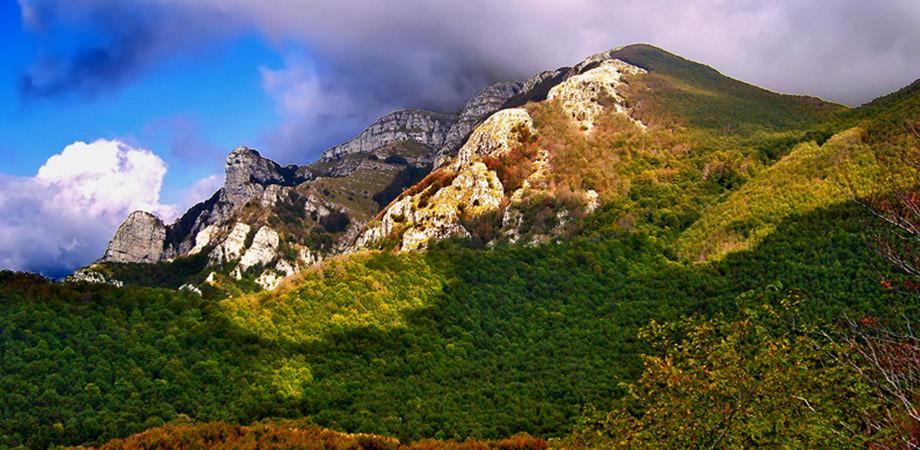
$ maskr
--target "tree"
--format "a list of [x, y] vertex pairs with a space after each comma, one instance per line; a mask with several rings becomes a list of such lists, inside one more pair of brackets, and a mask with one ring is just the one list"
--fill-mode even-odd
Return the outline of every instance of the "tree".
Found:
[[[882, 436], [887, 435], [885, 439], [872, 443], [877, 448], [920, 448], [920, 341], [910, 320], [906, 318], [901, 329], [885, 326], [873, 317], [859, 320], [847, 319], [847, 330], [842, 340], [852, 351], [848, 362], [878, 393], [887, 403], [883, 413], [869, 419], [872, 427]], [[898, 289], [910, 295], [920, 297], [920, 189], [920, 124], [908, 122], [903, 136], [895, 141], [893, 152], [896, 156], [887, 166], [891, 180], [906, 176], [906, 181], [892, 181], [890, 194], [862, 202], [882, 223], [872, 240], [877, 253], [907, 277], [901, 281], [883, 280], [881, 284], [890, 289]]]
[[659, 356], [645, 356], [645, 372], [636, 384], [628, 387], [628, 395], [609, 413], [589, 413], [584, 423], [564, 446], [578, 448], [838, 448], [865, 445], [871, 432], [862, 419], [863, 414], [873, 412], [878, 405], [870, 390], [851, 368], [837, 360], [846, 347], [824, 344], [816, 338], [815, 329], [801, 325], [795, 314], [796, 296], [786, 297], [774, 308], [769, 300], [779, 291], [742, 297], [741, 316], [733, 321], [719, 315], [711, 319], [691, 318], [668, 324], [651, 323], [640, 335], [662, 351]]
[[[920, 230], [920, 124], [909, 122], [905, 126], [908, 131], [892, 145], [895, 157], [887, 161], [886, 168], [890, 179], [891, 193], [862, 202], [865, 207], [889, 226], [880, 228], [874, 239], [874, 244], [879, 254], [899, 270], [914, 279], [904, 285], [909, 289], [920, 293]], [[855, 187], [851, 186], [851, 190], [856, 193]]]

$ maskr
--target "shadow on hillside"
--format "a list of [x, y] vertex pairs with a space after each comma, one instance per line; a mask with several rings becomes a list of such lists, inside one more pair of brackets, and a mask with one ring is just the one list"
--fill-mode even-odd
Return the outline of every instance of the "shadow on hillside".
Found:
[[685, 266], [666, 261], [659, 248], [641, 236], [623, 235], [532, 249], [509, 248], [490, 251], [451, 249], [426, 254], [425, 258], [450, 274], [449, 283], [423, 307], [403, 313], [404, 326], [388, 329], [365, 326], [342, 327], [313, 343], [274, 342], [287, 356], [302, 355], [310, 366], [313, 380], [302, 385], [303, 393], [291, 406], [320, 424], [344, 430], [388, 434], [406, 438], [434, 437], [498, 437], [524, 431], [543, 436], [562, 435], [572, 426], [584, 403], [603, 405], [623, 392], [621, 382], [635, 379], [641, 371], [640, 353], [648, 349], [636, 339], [637, 330], [651, 320], [668, 321], [690, 313], [732, 312], [737, 294], [775, 284], [802, 291], [806, 300], [802, 313], [831, 320], [847, 313], [891, 311], [897, 299], [881, 290], [878, 281], [887, 268], [863, 242], [865, 212], [852, 205], [842, 205], [787, 219], [754, 250], [733, 254], [716, 264]]
[[[372, 432], [407, 438], [432, 437], [501, 437], [524, 431], [543, 436], [563, 435], [574, 424], [583, 404], [594, 403], [601, 407], [624, 392], [620, 382], [634, 380], [641, 372], [640, 354], [649, 349], [636, 339], [637, 330], [651, 320], [666, 321], [691, 313], [732, 312], [737, 294], [774, 284], [803, 291], [805, 315], [834, 319], [844, 312], [880, 314], [904, 305], [878, 285], [887, 268], [864, 242], [865, 212], [850, 204], [787, 219], [755, 249], [731, 255], [716, 264], [687, 266], [666, 260], [659, 245], [641, 236], [626, 234], [577, 239], [569, 244], [481, 251], [452, 248], [426, 253], [423, 261], [441, 271], [448, 281], [421, 307], [402, 313], [402, 327], [340, 326], [313, 342], [268, 338], [232, 319], [219, 304], [153, 289], [102, 290], [92, 287], [57, 297], [53, 292], [39, 292], [25, 301], [0, 294], [4, 359], [0, 373], [6, 392], [0, 434], [9, 436], [1, 444], [44, 447], [54, 443], [82, 443], [129, 434], [184, 414], [197, 419], [248, 422], [267, 417], [311, 416], [316, 423], [346, 431]], [[293, 318], [304, 325], [314, 318], [305, 316]], [[371, 270], [389, 271], [383, 263]]]

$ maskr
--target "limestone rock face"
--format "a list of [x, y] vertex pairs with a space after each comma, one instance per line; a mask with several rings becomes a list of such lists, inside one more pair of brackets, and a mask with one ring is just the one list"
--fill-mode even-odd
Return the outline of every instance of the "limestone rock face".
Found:
[[534, 132], [532, 120], [524, 109], [508, 109], [494, 114], [475, 130], [450, 164], [438, 170], [441, 178], [453, 178], [447, 186], [431, 185], [413, 195], [404, 196], [393, 203], [385, 210], [378, 225], [369, 227], [357, 241], [358, 248], [370, 245], [376, 241], [400, 233], [400, 251], [409, 251], [425, 248], [429, 241], [443, 239], [453, 236], [469, 236], [469, 231], [460, 223], [465, 219], [475, 219], [487, 213], [498, 210], [504, 197], [504, 188], [495, 171], [488, 168], [482, 161], [483, 156], [501, 156], [508, 153], [523, 137]]
[[489, 115], [500, 109], [508, 99], [519, 93], [522, 89], [524, 83], [519, 81], [506, 81], [492, 84], [478, 93], [465, 104], [460, 114], [462, 118], [484, 118]]
[[[575, 66], [541, 72], [524, 81], [500, 82], [487, 87], [469, 100], [457, 114], [444, 114], [414, 109], [396, 111], [379, 118], [355, 138], [324, 151], [319, 161], [303, 166], [283, 166], [244, 146], [231, 151], [226, 160], [224, 186], [168, 227], [149, 213], [132, 213], [117, 232], [100, 262], [155, 262], [193, 255], [207, 254], [206, 282], [215, 284], [241, 277], [245, 270], [260, 267], [256, 282], [269, 289], [278, 285], [282, 279], [333, 254], [364, 248], [381, 239], [398, 238], [400, 250], [424, 249], [433, 240], [473, 234], [516, 240], [518, 236], [530, 236], [531, 241], [546, 241], [552, 233], [533, 225], [533, 206], [554, 194], [551, 159], [545, 149], [525, 147], [526, 156], [503, 157], [538, 133], [528, 111], [518, 107], [532, 101], [554, 100], [586, 130], [591, 130], [598, 115], [608, 108], [630, 117], [622, 92], [628, 77], [645, 71], [616, 59], [614, 50], [591, 56]], [[543, 223], [564, 225], [570, 218], [571, 200], [564, 208], [551, 210]], [[572, 193], [579, 197], [585, 212], [598, 207], [597, 193], [580, 191]], [[410, 186], [435, 167], [435, 176], [423, 185]], [[524, 164], [509, 173], [507, 164]], [[503, 180], [516, 188], [505, 192]], [[321, 240], [305, 233], [321, 233]], [[382, 206], [378, 221], [372, 219]], [[333, 226], [345, 222], [345, 230]]]
[[487, 118], [492, 114], [501, 109], [508, 100], [521, 92], [523, 83], [516, 81], [494, 83], [484, 89], [465, 104], [456, 123], [452, 126], [447, 135], [444, 145], [439, 149], [436, 166], [441, 166], [461, 147], [465, 140], [481, 121]]
[[211, 241], [219, 231], [219, 228], [214, 225], [209, 225], [196, 234], [194, 247], [188, 252], [189, 255], [193, 255], [199, 253], [211, 243]]
[[402, 141], [412, 141], [431, 148], [436, 154], [432, 154], [432, 158], [453, 154], [462, 144], [464, 140], [480, 121], [502, 108], [507, 100], [519, 93], [523, 84], [517, 81], [493, 83], [468, 101], [458, 115], [444, 114], [414, 109], [400, 110], [381, 117], [356, 137], [345, 143], [326, 150], [322, 155], [322, 160], [330, 160], [357, 153], [369, 153], [391, 144]]
[[616, 59], [606, 59], [599, 62], [591, 62], [597, 66], [577, 75], [572, 76], [550, 90], [548, 98], [559, 100], [564, 111], [568, 114], [585, 130], [589, 130], [593, 127], [595, 119], [608, 107], [613, 107], [615, 111], [628, 116], [628, 112], [623, 98], [619, 91], [625, 84], [622, 76], [645, 74], [645, 70]]
[[276, 250], [280, 242], [278, 232], [267, 226], [263, 226], [257, 232], [250, 247], [246, 251], [240, 259], [239, 266], [244, 271], [256, 265], [264, 265], [274, 260], [277, 256]]
[[152, 214], [142, 211], [136, 211], [131, 213], [125, 221], [120, 225], [101, 260], [105, 262], [132, 263], [152, 263], [166, 259], [164, 249], [166, 237], [166, 227], [160, 219]]
[[96, 270], [92, 265], [88, 267], [81, 268], [65, 278], [64, 281], [70, 283], [77, 283], [82, 282], [94, 284], [108, 284], [117, 287], [123, 287], [123, 282], [108, 277], [100, 271]]
[[475, 130], [458, 153], [451, 165], [458, 170], [485, 156], [497, 157], [507, 154], [524, 136], [535, 133], [532, 119], [526, 110], [518, 108], [501, 110], [494, 114]]
[[225, 171], [225, 184], [221, 195], [222, 199], [235, 207], [242, 206], [251, 199], [261, 196], [266, 186], [271, 185], [291, 186], [297, 184], [297, 166], [283, 167], [271, 160], [264, 158], [256, 151], [247, 147], [238, 147], [227, 156]]
[[220, 263], [232, 261], [241, 257], [245, 249], [245, 243], [251, 228], [248, 224], [242, 223], [236, 223], [224, 241], [212, 250], [209, 256], [211, 260]]
[[357, 153], [367, 153], [391, 143], [402, 141], [413, 141], [434, 148], [438, 148], [444, 144], [449, 130], [458, 120], [458, 116], [413, 109], [407, 109], [393, 112], [378, 119], [365, 130], [356, 137], [345, 143], [331, 148], [323, 152], [321, 158], [325, 160], [340, 158], [346, 155]]

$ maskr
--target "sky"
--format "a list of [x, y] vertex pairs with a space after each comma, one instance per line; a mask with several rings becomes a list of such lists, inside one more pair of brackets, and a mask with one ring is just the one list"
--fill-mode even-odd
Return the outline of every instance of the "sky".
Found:
[[333, 0], [0, 0], [0, 223], [0, 267], [60, 276], [99, 257], [115, 229], [131, 210], [144, 209], [170, 221], [221, 186], [224, 155], [241, 144], [253, 147], [282, 164], [310, 162], [323, 150], [356, 134], [377, 117], [398, 108], [420, 107], [449, 113], [490, 82], [525, 78], [538, 71], [571, 65], [593, 53], [642, 41], [713, 66], [723, 73], [780, 92], [812, 95], [854, 106], [895, 90], [920, 77], [920, 0], [503, 0]]

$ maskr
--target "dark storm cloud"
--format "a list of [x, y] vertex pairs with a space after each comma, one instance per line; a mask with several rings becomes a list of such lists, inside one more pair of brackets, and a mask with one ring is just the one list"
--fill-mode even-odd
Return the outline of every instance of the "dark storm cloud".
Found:
[[45, 43], [33, 63], [22, 71], [19, 89], [22, 97], [56, 97], [72, 94], [91, 96], [123, 85], [159, 61], [174, 56], [179, 52], [193, 50], [222, 35], [213, 26], [215, 14], [204, 14], [196, 8], [176, 8], [151, 2], [121, 2], [93, 0], [82, 1], [77, 4], [63, 0], [47, 0], [31, 1], [21, 0], [24, 24]]
[[91, 94], [116, 84], [120, 84], [132, 74], [142, 68], [146, 49], [143, 36], [139, 34], [123, 36], [115, 36], [111, 45], [80, 49], [66, 58], [47, 57], [40, 61], [27, 73], [21, 77], [20, 92], [25, 96], [50, 97], [76, 91]]
[[[90, 22], [108, 40], [74, 52], [39, 83], [30, 77], [27, 91], [54, 93], [118, 86], [157, 62], [213, 41], [256, 29], [288, 57], [283, 66], [262, 68], [265, 88], [276, 101], [284, 123], [265, 133], [268, 153], [286, 160], [302, 160], [358, 131], [377, 115], [395, 108], [413, 106], [446, 111], [458, 108], [462, 101], [493, 80], [525, 77], [537, 71], [572, 64], [591, 53], [634, 42], [648, 42], [718, 68], [724, 73], [777, 91], [815, 95], [850, 104], [858, 104], [901, 87], [920, 76], [920, 2], [913, 0], [785, 0], [781, 1], [739, 0], [568, 0], [445, 1], [415, 0], [382, 2], [375, 0], [328, 1], [318, 0], [136, 0], [69, 2], [58, 0], [37, 0], [22, 4], [35, 17], [37, 33], [54, 34], [57, 24], [72, 22], [74, 17]], [[121, 36], [144, 36], [140, 39], [112, 39]]]

